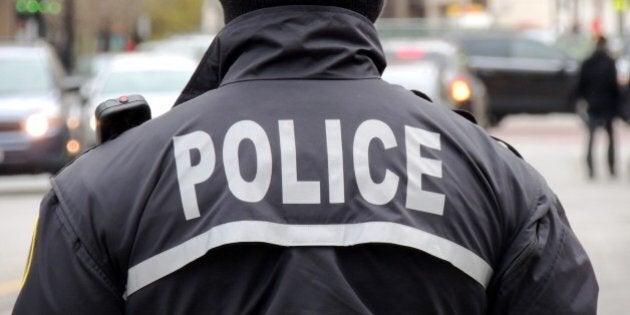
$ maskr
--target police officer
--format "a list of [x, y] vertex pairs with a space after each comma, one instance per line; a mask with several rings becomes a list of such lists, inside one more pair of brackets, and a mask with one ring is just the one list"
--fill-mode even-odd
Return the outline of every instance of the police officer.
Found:
[[379, 0], [223, 0], [227, 25], [216, 38], [181, 97], [182, 104], [162, 116], [130, 130], [83, 155], [52, 180], [52, 191], [44, 198], [28, 273], [14, 311], [18, 314], [518, 314], [595, 314], [598, 288], [589, 259], [570, 228], [562, 206], [540, 175], [529, 165], [489, 137], [482, 129], [447, 109], [379, 79], [386, 63], [373, 24], [383, 5]]

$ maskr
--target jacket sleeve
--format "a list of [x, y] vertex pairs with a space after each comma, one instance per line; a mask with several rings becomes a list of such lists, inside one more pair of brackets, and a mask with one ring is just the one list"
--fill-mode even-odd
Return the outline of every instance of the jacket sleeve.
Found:
[[556, 315], [567, 314], [596, 314], [598, 291], [598, 286], [590, 260], [570, 226], [562, 206], [555, 195], [549, 189], [541, 194], [531, 215], [509, 246], [488, 289], [489, 305], [489, 314], [552, 314]]
[[103, 271], [93, 259], [64, 216], [61, 206], [53, 192], [49, 192], [44, 198], [40, 208], [40, 215], [25, 275], [24, 283], [14, 307], [13, 314], [124, 314], [124, 301]]

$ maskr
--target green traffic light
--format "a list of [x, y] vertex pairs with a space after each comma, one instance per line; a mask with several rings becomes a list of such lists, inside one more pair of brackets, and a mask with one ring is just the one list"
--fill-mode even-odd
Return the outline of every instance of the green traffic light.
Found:
[[48, 0], [46, 11], [51, 14], [54, 15], [58, 15], [61, 11], [61, 4], [55, 2], [49, 1]]
[[16, 3], [15, 7], [16, 11], [17, 12], [22, 14], [27, 12], [27, 1], [23, 0], [17, 0]]
[[42, 9], [41, 5], [38, 1], [34, 0], [29, 0], [31, 1], [28, 1], [26, 6], [27, 10], [27, 12], [31, 14], [35, 14], [42, 11]]
[[34, 0], [17, 0], [15, 5], [15, 9], [17, 13], [22, 14], [31, 14], [31, 15], [39, 13], [57, 15], [61, 12], [62, 8], [61, 4], [55, 1], [46, 0], [42, 1]]

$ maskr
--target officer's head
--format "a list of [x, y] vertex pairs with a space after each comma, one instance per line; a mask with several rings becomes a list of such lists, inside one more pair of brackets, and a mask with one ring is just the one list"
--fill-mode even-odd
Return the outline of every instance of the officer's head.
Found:
[[269, 7], [289, 5], [319, 5], [343, 7], [359, 13], [365, 16], [373, 22], [377, 19], [382, 9], [384, 0], [221, 0], [224, 11], [225, 21], [227, 23], [238, 16], [248, 12], [263, 8]]

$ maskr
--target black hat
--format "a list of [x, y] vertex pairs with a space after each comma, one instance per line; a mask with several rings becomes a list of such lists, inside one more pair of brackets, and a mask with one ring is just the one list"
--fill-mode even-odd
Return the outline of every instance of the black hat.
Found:
[[384, 0], [220, 0], [224, 9], [225, 21], [227, 23], [233, 19], [245, 13], [263, 8], [276, 6], [295, 5], [320, 5], [341, 7], [355, 11], [363, 15], [373, 22], [377, 19], [382, 9]]

